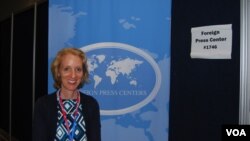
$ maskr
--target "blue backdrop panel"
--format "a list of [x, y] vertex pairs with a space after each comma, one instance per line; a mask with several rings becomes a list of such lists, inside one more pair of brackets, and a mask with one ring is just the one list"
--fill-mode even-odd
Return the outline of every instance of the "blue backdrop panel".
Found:
[[[81, 91], [96, 98], [100, 104], [102, 131], [102, 141], [164, 141], [168, 140], [169, 98], [170, 64], [170, 38], [171, 8], [171, 0], [88, 0], [49, 0], [49, 59], [49, 66], [57, 51], [65, 47], [73, 46], [85, 51], [88, 57], [88, 64], [90, 75], [90, 83], [84, 86]], [[48, 84], [48, 93], [54, 92], [52, 76], [49, 69]]]

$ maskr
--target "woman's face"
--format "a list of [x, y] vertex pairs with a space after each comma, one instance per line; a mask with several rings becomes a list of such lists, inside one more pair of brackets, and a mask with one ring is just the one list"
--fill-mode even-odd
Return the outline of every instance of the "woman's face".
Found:
[[64, 91], [70, 91], [72, 92], [76, 90], [78, 86], [81, 82], [83, 74], [83, 70], [82, 65], [83, 62], [80, 57], [71, 54], [67, 54], [63, 56], [61, 64], [59, 68], [59, 73], [61, 80], [61, 90]]

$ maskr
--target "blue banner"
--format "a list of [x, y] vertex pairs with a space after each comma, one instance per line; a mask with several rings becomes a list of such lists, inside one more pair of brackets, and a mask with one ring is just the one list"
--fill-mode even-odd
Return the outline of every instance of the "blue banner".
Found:
[[88, 57], [88, 64], [90, 75], [90, 83], [84, 86], [81, 91], [96, 98], [100, 105], [102, 132], [102, 141], [164, 141], [168, 140], [168, 132], [170, 80], [170, 37], [171, 15], [171, 0], [72, 0], [49, 0], [49, 60], [48, 93], [54, 92], [52, 75], [50, 71], [50, 65], [57, 52], [62, 48], [73, 46], [85, 51]]

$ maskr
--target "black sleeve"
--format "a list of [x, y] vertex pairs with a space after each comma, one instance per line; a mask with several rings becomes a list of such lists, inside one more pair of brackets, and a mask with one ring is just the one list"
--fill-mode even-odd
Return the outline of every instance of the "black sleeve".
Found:
[[100, 111], [98, 102], [94, 99], [92, 98], [89, 105], [88, 106], [88, 111], [87, 115], [88, 115], [87, 121], [86, 125], [87, 123], [87, 140], [90, 141], [101, 141], [101, 128], [100, 115]]

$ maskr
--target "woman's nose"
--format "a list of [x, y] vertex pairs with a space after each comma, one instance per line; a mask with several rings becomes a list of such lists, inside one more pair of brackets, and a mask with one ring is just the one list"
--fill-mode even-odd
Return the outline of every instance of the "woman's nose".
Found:
[[73, 70], [72, 69], [71, 76], [73, 78], [75, 78], [76, 74], [77, 73]]

